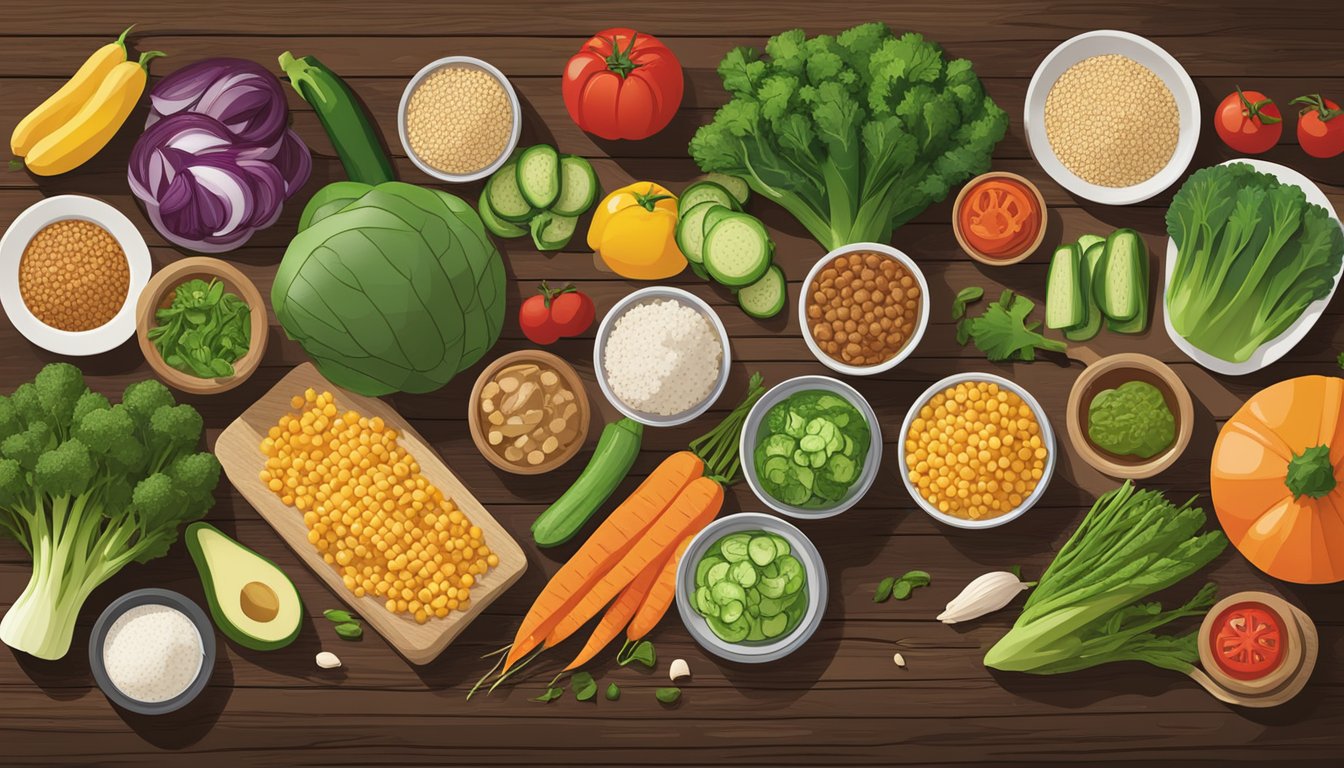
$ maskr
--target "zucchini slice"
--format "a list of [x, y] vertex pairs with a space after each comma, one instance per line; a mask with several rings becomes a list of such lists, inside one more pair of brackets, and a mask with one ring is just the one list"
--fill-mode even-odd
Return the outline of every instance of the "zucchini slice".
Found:
[[532, 238], [538, 250], [545, 251], [558, 251], [568, 244], [577, 226], [578, 217], [564, 216], [551, 212], [543, 212], [532, 219], [530, 226]]
[[719, 219], [706, 233], [703, 248], [703, 260], [706, 268], [715, 281], [725, 286], [738, 287], [748, 286], [763, 276], [771, 264], [773, 252], [773, 246], [764, 227], [756, 218], [746, 214], [735, 214]]
[[749, 316], [760, 319], [770, 318], [778, 314], [787, 303], [788, 287], [784, 274], [778, 265], [772, 263], [764, 275], [756, 281], [738, 291], [737, 298], [740, 308]]
[[527, 234], [526, 230], [513, 223], [501, 219], [495, 211], [490, 207], [487, 195], [482, 194], [478, 201], [478, 212], [486, 228], [495, 235], [504, 238], [516, 238]]
[[1079, 239], [1079, 247], [1084, 249], [1082, 262], [1086, 301], [1089, 305], [1087, 319], [1083, 324], [1064, 330], [1064, 335], [1069, 341], [1080, 342], [1088, 341], [1097, 335], [1105, 318], [1096, 302], [1095, 294], [1092, 288], [1092, 276], [1098, 270], [1101, 256], [1104, 249], [1104, 239], [1096, 236], [1085, 235]]
[[711, 200], [733, 211], [740, 210], [739, 202], [729, 191], [719, 184], [709, 181], [700, 181], [692, 184], [685, 189], [678, 199], [678, 211], [687, 210], [705, 201]]
[[730, 208], [726, 207], [719, 203], [715, 203], [715, 207], [710, 209], [705, 215], [702, 224], [702, 236], [707, 234], [718, 222], [727, 217], [737, 213]]
[[1099, 274], [1093, 277], [1093, 285], [1097, 301], [1103, 313], [1111, 320], [1124, 322], [1132, 319], [1138, 314], [1141, 295], [1148, 290], [1141, 274], [1145, 271], [1143, 263], [1147, 258], [1146, 247], [1138, 233], [1131, 229], [1117, 229], [1107, 238], [1099, 265]]
[[482, 196], [492, 211], [505, 221], [516, 223], [525, 222], [532, 218], [537, 211], [522, 194], [517, 183], [516, 164], [511, 160], [503, 166], [490, 179], [485, 186]]
[[1047, 276], [1045, 317], [1047, 327], [1053, 329], [1071, 328], [1085, 323], [1088, 318], [1089, 301], [1086, 295], [1088, 286], [1084, 281], [1086, 272], [1082, 253], [1078, 243], [1069, 243], [1056, 248], [1050, 262]]
[[529, 147], [519, 155], [516, 168], [517, 183], [522, 195], [532, 207], [540, 209], [548, 208], [557, 200], [561, 188], [559, 157], [555, 149], [548, 145], [540, 144]]
[[715, 201], [706, 200], [688, 209], [683, 210], [676, 227], [675, 238], [681, 252], [692, 265], [703, 263], [704, 219], [711, 209], [728, 210]]
[[748, 184], [743, 178], [717, 172], [712, 172], [703, 176], [701, 180], [718, 184], [726, 189], [737, 201], [739, 205], [745, 205], [750, 198], [750, 189]]
[[586, 159], [572, 155], [562, 155], [559, 160], [560, 182], [559, 194], [550, 207], [551, 211], [562, 216], [579, 216], [589, 210], [601, 194], [600, 184], [593, 168]]
[[[1135, 289], [1138, 300], [1137, 311], [1133, 317], [1126, 321], [1108, 320], [1107, 326], [1110, 331], [1127, 334], [1141, 334], [1148, 328], [1150, 309], [1150, 259], [1146, 246], [1141, 237], [1134, 233], [1133, 239], [1136, 244], [1134, 248], [1139, 262], [1138, 267], [1139, 275]], [[1118, 232], [1132, 232], [1132, 230], [1119, 230]]]

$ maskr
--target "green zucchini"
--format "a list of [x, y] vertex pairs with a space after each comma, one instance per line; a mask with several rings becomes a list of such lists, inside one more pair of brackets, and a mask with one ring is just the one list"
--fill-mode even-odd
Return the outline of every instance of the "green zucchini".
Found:
[[530, 221], [529, 226], [533, 241], [539, 251], [558, 251], [568, 244], [575, 230], [578, 221], [577, 217], [564, 216], [549, 211], [540, 213]]
[[701, 181], [689, 185], [678, 198], [678, 210], [687, 210], [710, 199], [732, 210], [736, 210], [740, 208], [738, 201], [729, 191], [719, 184], [708, 181]]
[[518, 155], [515, 172], [517, 185], [522, 195], [533, 208], [545, 209], [551, 206], [559, 197], [561, 186], [561, 175], [558, 154], [554, 147], [544, 144], [530, 146]]
[[481, 196], [486, 200], [491, 210], [500, 218], [506, 221], [516, 223], [528, 222], [538, 212], [523, 195], [518, 186], [515, 161], [509, 160], [487, 182]]
[[488, 230], [497, 236], [504, 238], [516, 238], [524, 235], [528, 232], [516, 224], [502, 219], [493, 211], [489, 204], [487, 195], [483, 193], [479, 198], [477, 209], [483, 223]]
[[702, 180], [718, 184], [724, 188], [732, 195], [739, 205], [745, 205], [750, 198], [750, 189], [748, 183], [742, 178], [717, 172], [712, 172], [705, 175]]
[[762, 277], [770, 266], [773, 254], [771, 242], [763, 225], [754, 217], [747, 214], [734, 214], [721, 219], [706, 232], [703, 247], [704, 265], [715, 281], [725, 286], [736, 287], [748, 286]]
[[1048, 328], [1055, 329], [1071, 328], [1085, 323], [1088, 318], [1090, 284], [1085, 281], [1086, 270], [1081, 249], [1076, 242], [1059, 246], [1053, 253], [1047, 275], [1045, 321]]
[[601, 187], [593, 167], [586, 159], [572, 155], [562, 155], [559, 160], [560, 178], [560, 189], [558, 197], [551, 205], [551, 211], [562, 216], [577, 217], [588, 211], [601, 194]]
[[687, 209], [679, 209], [680, 215], [675, 232], [675, 239], [682, 253], [691, 264], [703, 264], [703, 256], [704, 220], [707, 213], [713, 209], [729, 210], [716, 201], [707, 200]]
[[1092, 288], [1092, 276], [1097, 270], [1104, 247], [1105, 238], [1089, 235], [1085, 235], [1079, 239], [1080, 249], [1087, 243], [1083, 253], [1082, 266], [1084, 271], [1083, 284], [1086, 288], [1084, 297], [1088, 304], [1088, 314], [1085, 322], [1077, 326], [1065, 330], [1064, 335], [1069, 341], [1080, 342], [1088, 341], [1097, 335], [1105, 318], [1095, 300], [1095, 294]]
[[[1110, 331], [1128, 334], [1140, 334], [1147, 330], [1150, 311], [1150, 259], [1145, 243], [1136, 233], [1133, 238], [1135, 244], [1133, 247], [1139, 262], [1139, 276], [1135, 289], [1138, 300], [1138, 309], [1131, 319], [1123, 321], [1115, 320], [1107, 320], [1107, 326]], [[1132, 232], [1132, 230], [1120, 230], [1117, 232]]]
[[380, 135], [360, 102], [343, 80], [314, 57], [296, 58], [288, 50], [279, 56], [279, 64], [300, 96], [312, 106], [338, 155], [349, 180], [374, 185], [396, 179], [389, 156], [382, 146]]
[[535, 520], [531, 527], [534, 540], [541, 547], [557, 546], [571, 539], [597, 511], [628, 474], [638, 454], [642, 440], [643, 426], [627, 417], [606, 425], [587, 465], [570, 488]]
[[1138, 233], [1131, 229], [1119, 229], [1108, 235], [1099, 264], [1098, 275], [1093, 276], [1093, 285], [1097, 301], [1102, 311], [1110, 320], [1121, 321], [1131, 320], [1137, 315], [1142, 293], [1146, 293], [1146, 285], [1141, 288], [1143, 264], [1147, 257], [1146, 247]]
[[737, 298], [740, 308], [749, 316], [761, 319], [773, 317], [782, 310], [787, 300], [788, 288], [784, 274], [778, 265], [772, 264], [761, 278], [738, 291]]

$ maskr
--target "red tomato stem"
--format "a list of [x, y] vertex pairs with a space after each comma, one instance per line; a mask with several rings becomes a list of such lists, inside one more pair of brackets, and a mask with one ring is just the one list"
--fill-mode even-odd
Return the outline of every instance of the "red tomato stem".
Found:
[[1238, 85], [1236, 90], [1243, 107], [1243, 117], [1259, 120], [1261, 124], [1266, 125], [1281, 123], [1281, 118], [1266, 114], [1262, 112], [1263, 108], [1274, 104], [1272, 99], [1266, 98], [1253, 103], [1245, 95]]
[[623, 78], [627, 77], [641, 65], [634, 62], [632, 57], [638, 33], [632, 33], [629, 45], [625, 51], [621, 50], [614, 35], [610, 40], [612, 54], [606, 57], [606, 64], [608, 69]]
[[560, 295], [569, 292], [577, 292], [576, 286], [572, 283], [558, 289], [553, 289], [548, 286], [546, 281], [543, 280], [538, 287], [538, 291], [543, 298], [546, 307], [549, 309], [553, 300]]
[[1326, 122], [1344, 113], [1344, 109], [1330, 109], [1325, 103], [1320, 93], [1295, 97], [1290, 104], [1303, 104], [1307, 105], [1299, 114], [1304, 115], [1315, 110], [1322, 122]]

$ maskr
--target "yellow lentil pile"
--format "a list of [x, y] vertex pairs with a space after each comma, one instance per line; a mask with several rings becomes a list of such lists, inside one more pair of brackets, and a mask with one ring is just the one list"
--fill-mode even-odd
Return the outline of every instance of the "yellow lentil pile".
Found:
[[1115, 53], [1084, 59], [1066, 70], [1051, 87], [1045, 102], [1045, 131], [1053, 151], [1062, 164], [1081, 179], [1100, 186], [1118, 188], [1139, 184], [1155, 176], [1168, 164], [1176, 149], [1180, 131], [1180, 113], [1170, 89], [1155, 73], [1133, 59]]
[[411, 614], [418, 623], [468, 607], [471, 589], [479, 577], [500, 561], [485, 543], [482, 531], [421, 474], [418, 462], [399, 445], [397, 432], [377, 417], [367, 418], [354, 411], [339, 412], [329, 391], [318, 394], [311, 388], [290, 403], [296, 413], [285, 414], [262, 441], [261, 450], [268, 460], [259, 478], [287, 504], [301, 510], [311, 544], [341, 573], [345, 585], [357, 597], [372, 595], [384, 600], [387, 611]]
[[991, 519], [1016, 509], [1033, 492], [1042, 477], [1048, 455], [1037, 420], [1029, 405], [1016, 394], [992, 382], [962, 382], [937, 393], [922, 407], [906, 435], [906, 462], [910, 480], [923, 498], [945, 514], [969, 520]]
[[406, 134], [412, 150], [423, 162], [445, 173], [460, 174], [472, 173], [487, 167], [503, 154], [512, 132], [513, 111], [510, 100], [502, 84], [490, 72], [471, 66], [446, 66], [431, 73], [413, 91], [407, 105]]
[[127, 300], [129, 289], [129, 265], [124, 252], [117, 241], [107, 230], [92, 222], [70, 219], [55, 222], [41, 229], [26, 246], [20, 261], [18, 281], [23, 302], [36, 318], [48, 326], [65, 331], [85, 331], [101, 327], [113, 319]]

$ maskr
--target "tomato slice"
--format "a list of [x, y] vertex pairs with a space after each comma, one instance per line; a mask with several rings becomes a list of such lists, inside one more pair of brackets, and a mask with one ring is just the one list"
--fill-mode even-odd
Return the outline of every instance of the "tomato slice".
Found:
[[1210, 640], [1217, 665], [1231, 677], [1242, 680], [1259, 679], [1271, 673], [1283, 662], [1288, 638], [1282, 618], [1271, 607], [1255, 602], [1233, 604], [1216, 618]]

